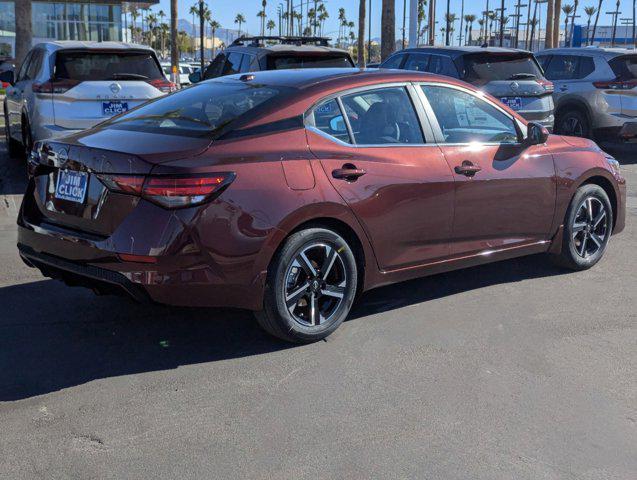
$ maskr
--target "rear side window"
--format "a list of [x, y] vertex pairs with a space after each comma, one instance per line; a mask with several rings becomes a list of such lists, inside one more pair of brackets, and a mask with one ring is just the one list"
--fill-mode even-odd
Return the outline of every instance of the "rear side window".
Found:
[[572, 80], [585, 78], [595, 70], [594, 61], [591, 57], [587, 57], [571, 55], [553, 55], [545, 68], [545, 75], [548, 80]]
[[349, 57], [344, 55], [319, 55], [297, 54], [289, 54], [285, 55], [269, 55], [267, 58], [267, 70], [306, 68], [352, 68], [353, 64]]
[[328, 135], [346, 143], [351, 143], [345, 120], [336, 99], [331, 99], [321, 103], [315, 107], [312, 113], [315, 127]]
[[293, 90], [292, 88], [259, 86], [237, 82], [214, 81], [199, 84], [146, 104], [103, 125], [112, 128], [173, 135], [198, 137], [213, 136], [230, 123], [247, 113], [280, 97]]
[[609, 61], [609, 64], [615, 75], [617, 80], [625, 81], [630, 80], [637, 79], [637, 55], [632, 56], [624, 56], [616, 57]]
[[450, 57], [439, 55], [431, 55], [427, 68], [427, 71], [431, 73], [436, 74], [448, 76], [456, 78], [458, 77], [458, 72]]
[[529, 78], [543, 78], [542, 72], [532, 55], [526, 54], [506, 54], [480, 53], [482, 54], [466, 55], [462, 60], [463, 65], [461, 77], [466, 81], [475, 85], [482, 85], [492, 81], [503, 80], [511, 80]]
[[32, 57], [27, 70], [26, 74], [29, 79], [35, 79], [40, 71], [43, 62], [44, 56], [44, 51], [37, 49], [39, 50], [34, 50]]
[[244, 56], [241, 53], [233, 52], [228, 55], [222, 74], [227, 75], [235, 74], [240, 72], [241, 64]]
[[423, 72], [427, 71], [427, 68], [429, 60], [429, 55], [420, 53], [413, 53], [408, 55], [407, 59], [403, 68], [407, 70], [419, 71]]
[[513, 119], [486, 101], [466, 92], [446, 87], [423, 85], [422, 89], [430, 103], [442, 132], [444, 139], [446, 143], [518, 143], [518, 134]]
[[399, 69], [405, 56], [405, 54], [397, 54], [392, 56], [391, 56], [384, 62], [380, 65], [380, 68], [393, 69]]
[[423, 144], [424, 140], [417, 115], [404, 87], [386, 87], [343, 96], [342, 101], [357, 145], [412, 144]]
[[93, 51], [57, 51], [55, 65], [55, 78], [82, 81], [115, 80], [145, 80], [164, 79], [163, 74], [153, 55], [148, 52], [133, 52], [121, 51], [115, 52]]

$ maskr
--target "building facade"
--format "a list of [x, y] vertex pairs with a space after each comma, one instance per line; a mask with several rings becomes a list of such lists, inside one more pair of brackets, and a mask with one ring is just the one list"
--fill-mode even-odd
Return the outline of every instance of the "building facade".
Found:
[[[139, 8], [144, 8], [159, 2], [156, 0], [149, 0], [142, 2], [114, 0], [92, 0], [76, 1], [32, 1], [32, 21], [33, 43], [50, 40], [123, 41], [125, 36], [122, 13], [133, 6]], [[15, 8], [14, 1], [6, 1], [0, 0], [0, 55], [12, 57], [15, 50]]]

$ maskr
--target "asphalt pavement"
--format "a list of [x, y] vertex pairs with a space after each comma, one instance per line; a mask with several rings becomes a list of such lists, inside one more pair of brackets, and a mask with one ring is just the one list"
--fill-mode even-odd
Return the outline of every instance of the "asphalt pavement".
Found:
[[2, 142], [0, 154], [0, 478], [350, 479], [578, 479], [637, 479], [637, 188], [637, 150], [624, 149], [620, 156], [630, 185], [626, 232], [612, 238], [606, 257], [594, 269], [576, 274], [555, 268], [541, 255], [425, 278], [367, 292], [344, 324], [327, 341], [305, 346], [289, 346], [262, 333], [249, 313], [237, 310], [185, 309], [138, 305], [122, 297], [96, 297], [88, 290], [67, 287], [26, 267], [17, 256], [15, 218], [25, 182], [23, 162], [8, 159]]

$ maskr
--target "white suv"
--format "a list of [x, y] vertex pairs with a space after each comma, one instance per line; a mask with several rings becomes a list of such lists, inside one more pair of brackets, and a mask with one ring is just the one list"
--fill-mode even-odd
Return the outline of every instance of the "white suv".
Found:
[[545, 72], [546, 78], [554, 83], [555, 119], [555, 131], [561, 134], [593, 138], [600, 141], [634, 140], [637, 133], [637, 51], [618, 48], [608, 48], [588, 47], [586, 48], [564, 48], [544, 50], [536, 55]]
[[154, 50], [144, 46], [109, 42], [54, 41], [38, 44], [28, 53], [15, 78], [7, 78], [12, 85], [7, 89], [4, 103], [5, 133], [10, 155], [17, 155], [30, 150], [34, 141], [68, 135], [91, 127], [113, 116], [126, 111], [144, 102], [175, 90], [176, 86], [165, 78]]

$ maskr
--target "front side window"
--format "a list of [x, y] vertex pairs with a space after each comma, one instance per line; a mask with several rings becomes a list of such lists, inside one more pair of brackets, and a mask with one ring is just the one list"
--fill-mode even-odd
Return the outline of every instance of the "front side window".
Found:
[[388, 58], [385, 62], [380, 65], [381, 68], [392, 69], [396, 69], [400, 68], [402, 62], [404, 57], [405, 57], [405, 54], [397, 54]]
[[146, 104], [132, 111], [103, 124], [107, 128], [120, 129], [162, 134], [212, 138], [231, 122], [261, 106], [265, 105], [294, 90], [288, 87], [273, 87], [252, 85], [241, 82], [230, 82], [216, 81], [202, 83]]
[[441, 130], [445, 143], [516, 143], [520, 140], [513, 119], [486, 101], [472, 94], [453, 88], [438, 86], [423, 85], [422, 88], [432, 108]]
[[423, 144], [424, 140], [418, 118], [405, 87], [386, 87], [343, 96], [341, 99], [353, 133], [355, 144], [360, 145], [407, 144]]

